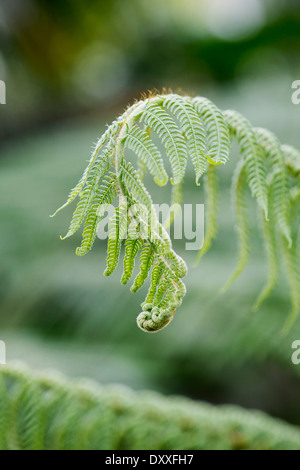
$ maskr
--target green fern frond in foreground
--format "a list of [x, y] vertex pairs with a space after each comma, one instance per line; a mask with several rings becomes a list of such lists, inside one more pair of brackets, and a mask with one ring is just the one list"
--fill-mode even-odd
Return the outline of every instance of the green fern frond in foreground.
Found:
[[0, 367], [0, 450], [187, 450], [250, 449], [261, 450], [300, 450], [300, 429], [286, 424], [257, 411], [246, 411], [237, 407], [229, 406], [216, 407], [205, 403], [196, 403], [184, 398], [176, 397], [165, 397], [152, 392], [134, 392], [123, 386], [101, 386], [89, 380], [68, 381], [57, 372], [35, 373], [20, 364]]
[[[274, 288], [281, 267], [280, 260], [284, 259], [291, 293], [292, 312], [286, 324], [289, 328], [300, 311], [299, 239], [300, 152], [287, 145], [282, 145], [272, 133], [264, 129], [253, 128], [249, 121], [235, 111], [229, 110], [222, 112], [208, 99], [200, 97], [192, 98], [175, 94], [163, 94], [150, 97], [135, 103], [110, 126], [99, 140], [86, 169], [78, 184], [71, 192], [67, 201], [59, 210], [69, 204], [78, 196], [79, 201], [66, 236], [71, 236], [84, 224], [82, 245], [77, 249], [77, 255], [84, 255], [92, 248], [99, 224], [108, 205], [119, 199], [110, 223], [105, 275], [110, 275], [118, 265], [123, 239], [127, 238], [125, 244], [124, 270], [121, 282], [125, 285], [131, 277], [136, 259], [140, 253], [140, 270], [131, 288], [134, 293], [143, 285], [147, 278], [151, 276], [149, 291], [137, 320], [139, 328], [148, 332], [158, 331], [171, 321], [185, 294], [185, 287], [182, 280], [186, 272], [185, 262], [173, 251], [171, 240], [164, 226], [158, 221], [151, 197], [143, 183], [144, 172], [149, 171], [158, 186], [166, 185], [169, 178], [164, 165], [164, 158], [152, 138], [154, 134], [161, 142], [171, 166], [170, 180], [173, 185], [173, 202], [181, 201], [181, 188], [189, 157], [194, 167], [196, 185], [203, 174], [206, 192], [206, 235], [204, 244], [198, 255], [197, 260], [208, 250], [217, 234], [218, 186], [218, 165], [224, 165], [229, 160], [232, 138], [238, 142], [241, 156], [233, 180], [234, 203], [236, 215], [236, 226], [239, 242], [239, 254], [236, 269], [226, 285], [226, 289], [244, 269], [250, 256], [251, 246], [251, 229], [248, 218], [247, 195], [249, 189], [263, 216], [262, 233], [269, 265], [268, 280], [255, 305], [256, 309]], [[127, 147], [137, 155], [136, 170], [133, 162], [127, 161], [126, 151]], [[174, 217], [165, 222], [167, 227]]]

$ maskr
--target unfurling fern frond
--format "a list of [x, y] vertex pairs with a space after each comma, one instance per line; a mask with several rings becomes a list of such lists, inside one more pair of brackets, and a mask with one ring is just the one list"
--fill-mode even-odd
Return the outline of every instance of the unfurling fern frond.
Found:
[[176, 308], [180, 306], [186, 290], [181, 278], [186, 275], [187, 269], [185, 262], [172, 250], [160, 257], [152, 271], [151, 284], [145, 301], [142, 305], [143, 309], [137, 319], [138, 326], [144, 331], [149, 332], [154, 332], [167, 326], [173, 318]]
[[291, 146], [287, 145], [282, 145], [281, 148], [282, 151], [284, 156], [286, 166], [294, 176], [299, 177], [300, 175], [300, 152]]
[[289, 248], [288, 244], [285, 239], [281, 240], [282, 252], [285, 263], [285, 265], [290, 292], [292, 305], [291, 307], [291, 311], [284, 325], [283, 330], [288, 332], [298, 316], [300, 311], [300, 278], [299, 255], [299, 236], [298, 239], [298, 243], [293, 244], [292, 248]]
[[[121, 282], [125, 285], [132, 276], [136, 258], [139, 254], [140, 269], [131, 288], [135, 293], [150, 276], [150, 286], [137, 321], [139, 327], [146, 332], [158, 331], [171, 321], [185, 294], [185, 286], [182, 280], [186, 273], [186, 263], [174, 252], [170, 238], [164, 226], [159, 222], [152, 199], [143, 182], [143, 176], [147, 170], [159, 186], [165, 185], [169, 177], [165, 168], [162, 154], [153, 140], [154, 133], [164, 149], [172, 170], [172, 203], [181, 204], [183, 180], [189, 155], [194, 166], [197, 185], [203, 174], [205, 178], [206, 212], [205, 242], [198, 255], [197, 260], [208, 250], [217, 234], [218, 188], [217, 166], [226, 163], [229, 159], [231, 145], [230, 136], [237, 140], [242, 158], [238, 164], [233, 179], [234, 202], [239, 243], [239, 255], [236, 270], [227, 283], [226, 289], [242, 271], [248, 262], [251, 247], [250, 224], [247, 205], [248, 185], [264, 216], [262, 233], [268, 258], [269, 270], [267, 283], [256, 302], [256, 307], [267, 297], [275, 285], [279, 268], [279, 260], [282, 256], [286, 261], [293, 307], [290, 325], [300, 309], [298, 264], [300, 244], [295, 235], [299, 229], [300, 153], [292, 147], [280, 144], [273, 134], [263, 129], [254, 129], [244, 117], [235, 111], [221, 111], [207, 98], [182, 96], [175, 94], [161, 94], [138, 101], [130, 107], [110, 126], [99, 140], [86, 169], [78, 184], [71, 192], [67, 201], [59, 210], [69, 204], [79, 195], [79, 200], [66, 236], [71, 236], [84, 224], [82, 242], [76, 253], [81, 256], [91, 249], [95, 240], [99, 223], [111, 204], [119, 197], [118, 205], [112, 207], [113, 215], [110, 221], [105, 275], [110, 275], [117, 267], [120, 256], [122, 241], [127, 232]], [[138, 171], [127, 158], [127, 148], [137, 156]], [[173, 222], [173, 212], [165, 226]], [[290, 216], [292, 206], [294, 215]]]
[[161, 283], [162, 278], [164, 274], [166, 267], [165, 262], [160, 259], [158, 260], [157, 260], [153, 268], [151, 276], [151, 283], [145, 300], [144, 305], [151, 304], [153, 305], [153, 303], [156, 298], [157, 292]]

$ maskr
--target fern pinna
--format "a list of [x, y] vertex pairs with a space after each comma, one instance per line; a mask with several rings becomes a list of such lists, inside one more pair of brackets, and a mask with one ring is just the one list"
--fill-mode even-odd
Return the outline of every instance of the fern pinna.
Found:
[[[290, 146], [282, 145], [272, 133], [264, 129], [256, 129], [240, 114], [231, 110], [222, 112], [210, 100], [200, 97], [193, 98], [176, 94], [157, 94], [136, 102], [109, 126], [97, 143], [82, 177], [77, 185], [71, 192], [66, 202], [57, 212], [72, 202], [75, 198], [79, 198], [66, 238], [72, 235], [83, 225], [83, 236], [81, 245], [76, 252], [79, 256], [85, 255], [92, 247], [96, 237], [98, 225], [110, 203], [116, 206], [110, 221], [105, 276], [111, 275], [118, 265], [123, 241], [125, 245], [124, 270], [121, 281], [125, 285], [132, 276], [136, 258], [139, 254], [139, 271], [130, 290], [136, 292], [150, 275], [150, 286], [137, 321], [139, 327], [146, 332], [155, 332], [166, 326], [172, 319], [186, 292], [185, 286], [182, 280], [187, 270], [185, 262], [172, 248], [171, 240], [164, 226], [158, 220], [151, 197], [143, 183], [143, 175], [147, 171], [152, 175], [156, 184], [162, 186], [167, 184], [169, 177], [165, 168], [163, 155], [154, 143], [152, 132], [160, 139], [170, 163], [172, 172], [170, 179], [174, 189], [172, 198], [179, 200], [181, 193], [181, 187], [189, 157], [194, 167], [196, 185], [204, 175], [206, 202], [206, 229], [205, 242], [198, 255], [198, 260], [208, 250], [217, 234], [218, 186], [217, 166], [226, 164], [230, 156], [232, 137], [238, 142], [241, 157], [233, 178], [233, 187], [237, 234], [239, 242], [239, 256], [236, 269], [224, 288], [226, 289], [245, 267], [250, 255], [251, 248], [247, 196], [248, 187], [256, 200], [262, 217], [262, 231], [269, 268], [268, 280], [255, 304], [256, 309], [273, 289], [276, 283], [280, 269], [280, 259], [284, 260], [291, 294], [292, 311], [286, 323], [286, 328], [290, 327], [300, 310], [300, 279], [299, 266], [300, 236], [299, 224], [300, 178], [300, 153]], [[127, 147], [137, 155], [137, 170], [126, 157]]]

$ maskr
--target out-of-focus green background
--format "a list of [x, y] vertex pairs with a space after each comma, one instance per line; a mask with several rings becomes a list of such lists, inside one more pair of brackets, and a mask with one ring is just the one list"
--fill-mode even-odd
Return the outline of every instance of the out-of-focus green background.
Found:
[[[300, 321], [296, 323], [288, 336], [279, 334], [289, 310], [287, 286], [283, 276], [275, 292], [256, 314], [250, 309], [265, 277], [265, 265], [255, 212], [251, 221], [253, 228], [253, 256], [248, 268], [227, 294], [221, 295], [219, 291], [234, 267], [236, 252], [233, 215], [230, 206], [230, 180], [236, 159], [219, 171], [222, 181], [222, 194], [219, 238], [197, 268], [192, 267], [194, 252], [184, 252], [184, 242], [175, 242], [176, 249], [187, 260], [190, 269], [186, 281], [188, 293], [172, 324], [157, 335], [146, 335], [138, 329], [135, 322], [145, 291], [135, 295], [119, 283], [120, 271], [111, 278], [103, 278], [106, 242], [98, 240], [90, 254], [82, 258], [74, 256], [80, 234], [63, 242], [58, 237], [66, 232], [72, 207], [50, 220], [49, 215], [64, 201], [70, 188], [75, 185], [89, 157], [91, 148], [108, 123], [145, 90], [166, 87], [208, 97], [223, 109], [234, 108], [241, 112], [257, 126], [264, 126], [276, 133], [281, 140], [299, 147], [299, 108], [291, 103], [291, 83], [300, 77], [300, 6], [298, 1], [220, 0], [118, 0], [85, 2], [81, 0], [0, 0], [0, 79], [6, 81], [8, 104], [0, 106], [0, 222], [0, 338], [6, 342], [8, 359], [21, 359], [38, 368], [56, 368], [70, 375], [93, 377], [103, 383], [114, 382], [127, 384], [135, 389], [151, 389], [170, 394], [180, 394], [214, 403], [234, 403], [250, 408], [258, 408], [300, 425], [300, 367], [291, 363], [292, 341], [300, 338]], [[185, 181], [184, 195], [187, 202], [203, 202], [202, 188], [195, 187], [191, 171]]]

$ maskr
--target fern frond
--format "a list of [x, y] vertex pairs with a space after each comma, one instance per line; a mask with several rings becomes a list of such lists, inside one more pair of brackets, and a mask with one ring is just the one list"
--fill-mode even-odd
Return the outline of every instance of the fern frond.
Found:
[[300, 238], [298, 234], [298, 240], [294, 242], [292, 248], [289, 248], [288, 244], [284, 238], [281, 241], [282, 254], [285, 262], [286, 273], [290, 291], [291, 301], [291, 311], [284, 325], [283, 330], [285, 333], [289, 332], [291, 328], [298, 316], [300, 312], [300, 270], [299, 261], [300, 257], [299, 240]]
[[187, 268], [186, 264], [182, 258], [173, 250], [171, 249], [167, 254], [168, 257], [170, 261], [170, 267], [171, 271], [173, 271], [177, 277], [182, 278], [186, 276], [187, 272]]
[[153, 333], [158, 331], [168, 325], [173, 318], [177, 307], [179, 307], [186, 292], [185, 284], [180, 280], [187, 274], [187, 267], [184, 261], [172, 249], [165, 255], [160, 257], [156, 263], [152, 271], [151, 284], [145, 301], [142, 305], [143, 311], [139, 315], [137, 319], [138, 326], [144, 331]]
[[291, 172], [293, 176], [298, 177], [300, 174], [300, 153], [298, 150], [291, 146], [285, 144], [281, 146], [281, 149], [284, 155], [285, 163], [288, 168]]
[[266, 284], [263, 288], [256, 300], [253, 307], [253, 311], [257, 311], [266, 298], [271, 294], [277, 283], [280, 266], [278, 254], [277, 240], [276, 235], [276, 226], [275, 221], [272, 216], [273, 216], [273, 211], [270, 215], [270, 220], [266, 221], [263, 216], [262, 223], [263, 227], [262, 231], [265, 248], [265, 251], [267, 256], [268, 272], [268, 276]]
[[90, 176], [87, 178], [85, 187], [80, 194], [80, 199], [74, 212], [73, 215], [70, 226], [66, 235], [62, 238], [63, 240], [73, 235], [80, 227], [85, 218], [85, 217], [89, 210], [94, 197], [97, 191], [98, 185], [102, 178], [108, 170], [110, 163], [111, 153], [111, 149], [107, 149], [105, 153], [101, 155], [98, 162], [96, 161], [90, 173]]
[[173, 184], [178, 184], [183, 179], [185, 172], [187, 161], [187, 148], [183, 137], [175, 122], [172, 118], [162, 107], [157, 104], [151, 104], [151, 101], [145, 108], [141, 116], [141, 120], [159, 136], [164, 145], [172, 167], [173, 178], [171, 180]]
[[267, 174], [265, 164], [265, 160], [263, 152], [256, 139], [255, 133], [249, 121], [236, 111], [228, 110], [223, 113], [226, 121], [227, 122], [232, 133], [236, 138], [240, 146], [241, 152], [245, 161], [248, 183], [252, 191], [252, 195], [256, 197], [258, 202], [264, 213], [267, 220], [268, 218], [268, 201], [267, 178]]
[[218, 179], [215, 166], [209, 165], [206, 175], [205, 182], [205, 206], [206, 204], [205, 213], [205, 236], [204, 243], [202, 247], [199, 251], [194, 264], [197, 264], [205, 253], [210, 249], [212, 242], [216, 236], [218, 228], [218, 224], [217, 220], [218, 216], [219, 196], [219, 190]]
[[99, 139], [97, 143], [87, 166], [81, 178], [75, 187], [71, 191], [66, 202], [54, 212], [55, 213], [50, 216], [53, 217], [59, 212], [70, 204], [81, 192], [90, 174], [94, 167], [94, 165], [100, 151], [107, 142], [110, 149], [113, 147], [115, 137], [118, 131], [121, 124], [119, 121], [114, 121], [108, 128], [101, 138]]
[[[24, 450], [21, 436], [30, 434], [31, 422], [26, 422], [22, 427], [18, 426], [20, 410], [14, 411], [14, 397], [11, 390], [18, 389], [22, 395], [30, 394], [30, 384], [39, 393], [36, 405], [33, 400], [27, 403], [27, 413], [32, 416], [32, 422], [38, 422], [38, 432], [41, 437], [41, 450], [107, 450], [124, 451], [140, 449], [150, 450], [159, 449], [226, 450], [235, 450], [241, 447], [246, 450], [266, 449], [271, 450], [298, 450], [300, 446], [300, 432], [298, 426], [293, 426], [259, 412], [250, 411], [234, 406], [215, 406], [207, 403], [195, 402], [185, 398], [171, 397], [148, 391], [137, 392], [120, 385], [102, 385], [87, 379], [68, 379], [58, 373], [40, 372], [33, 371], [22, 364], [12, 364], [1, 367], [0, 377], [9, 420], [3, 429], [3, 438], [0, 450]], [[41, 409], [43, 416], [40, 420]]]
[[150, 333], [155, 333], [161, 330], [167, 326], [172, 320], [176, 310], [176, 304], [174, 307], [171, 302], [172, 301], [170, 288], [175, 289], [170, 282], [167, 290], [169, 294], [168, 298], [164, 299], [168, 307], [164, 311], [157, 307], [155, 307], [149, 312], [145, 310], [138, 315], [137, 320], [137, 324], [140, 329], [145, 332]]
[[142, 287], [144, 283], [147, 278], [150, 271], [154, 263], [156, 255], [152, 244], [148, 243], [143, 249], [141, 252], [140, 259], [140, 271], [136, 277], [132, 286], [131, 289], [132, 292], [135, 292]]
[[[149, 333], [154, 333], [161, 330], [168, 325], [173, 318], [177, 307], [181, 303], [177, 302], [174, 302], [176, 289], [176, 286], [172, 280], [166, 274], [166, 266], [163, 266], [159, 281], [151, 279], [151, 283], [146, 300], [142, 305], [143, 311], [137, 316], [137, 323], [140, 329]], [[153, 303], [148, 303], [147, 300], [154, 297]]]
[[291, 209], [290, 205], [288, 173], [285, 165], [284, 156], [279, 141], [274, 134], [264, 129], [258, 128], [254, 131], [259, 144], [263, 149], [266, 155], [270, 160], [273, 178], [272, 179], [272, 190], [271, 188], [272, 201], [270, 201], [270, 205], [272, 205], [273, 215], [279, 226], [282, 233], [291, 247], [292, 242], [291, 237], [291, 231], [289, 215]]
[[126, 284], [131, 277], [134, 268], [135, 260], [137, 255], [141, 249], [144, 243], [143, 239], [138, 235], [137, 229], [133, 229], [129, 228], [128, 234], [128, 238], [126, 239], [125, 246], [125, 254], [123, 263], [124, 267], [124, 270], [121, 281], [122, 284]]
[[[225, 289], [241, 273], [248, 261], [250, 253], [250, 238], [247, 205], [247, 191], [249, 186], [265, 218], [262, 229], [269, 266], [268, 280], [256, 303], [257, 307], [275, 286], [279, 268], [278, 249], [275, 241], [279, 231], [288, 245], [279, 254], [286, 259], [293, 307], [292, 320], [299, 309], [297, 261], [299, 254], [294, 247], [290, 247], [294, 232], [299, 226], [299, 208], [297, 204], [299, 196], [300, 152], [286, 144], [281, 146], [275, 136], [267, 130], [253, 128], [247, 119], [235, 111], [222, 112], [210, 101], [202, 97], [193, 98], [162, 94], [151, 96], [132, 105], [109, 127], [98, 143], [83, 176], [76, 187], [72, 190], [67, 201], [59, 210], [80, 196], [67, 236], [71, 236], [84, 223], [82, 243], [75, 253], [82, 256], [92, 248], [99, 223], [109, 205], [119, 195], [122, 201], [110, 222], [106, 275], [112, 274], [118, 263], [123, 238], [129, 223], [129, 236], [125, 244], [124, 268], [121, 282], [125, 284], [132, 276], [136, 256], [140, 253], [140, 270], [133, 283], [132, 290], [136, 291], [141, 287], [152, 270], [150, 285], [143, 309], [137, 319], [138, 326], [145, 331], [154, 332], [166, 326], [172, 319], [176, 309], [181, 303], [186, 291], [182, 278], [186, 273], [186, 263], [173, 251], [171, 240], [164, 226], [160, 224], [150, 195], [142, 180], [147, 168], [158, 185], [165, 185], [168, 177], [161, 154], [151, 138], [151, 132], [155, 132], [164, 146], [172, 169], [172, 204], [180, 205], [182, 196], [182, 184], [189, 154], [195, 169], [197, 185], [201, 175], [205, 173], [206, 221], [206, 230], [204, 243], [197, 256], [197, 262], [210, 247], [217, 233], [217, 217], [219, 192], [216, 166], [227, 162], [230, 154], [230, 135], [234, 136], [238, 142], [242, 156], [234, 175], [233, 186], [239, 244], [239, 253], [236, 270], [226, 284]], [[131, 149], [138, 157], [138, 172], [125, 157], [126, 148]], [[121, 217], [125, 200], [130, 212]], [[165, 226], [173, 222], [173, 212]], [[289, 217], [292, 206], [295, 214]], [[268, 221], [268, 210], [273, 220]]]
[[247, 196], [246, 173], [246, 163], [242, 160], [240, 160], [235, 170], [233, 178], [232, 191], [233, 199], [235, 208], [236, 222], [236, 229], [238, 237], [238, 241], [239, 247], [237, 265], [235, 270], [222, 289], [222, 292], [225, 292], [242, 272], [245, 268], [248, 262], [250, 255], [250, 235], [248, 219]]
[[140, 160], [148, 169], [154, 178], [155, 182], [160, 186], [164, 186], [168, 180], [168, 176], [164, 167], [162, 157], [158, 149], [153, 143], [150, 138], [148, 133], [141, 129], [136, 125], [134, 125], [125, 136], [125, 147], [130, 148], [133, 152], [137, 154]]
[[197, 186], [200, 178], [205, 172], [207, 168], [207, 157], [205, 153], [206, 147], [206, 133], [201, 120], [195, 109], [189, 101], [188, 101], [178, 95], [172, 94], [164, 97], [163, 106], [167, 109], [177, 118], [181, 125], [181, 129], [187, 142], [187, 148], [195, 169], [196, 179]]
[[111, 204], [116, 197], [117, 193], [116, 187], [117, 183], [116, 179], [114, 175], [107, 175], [104, 180], [102, 185], [99, 188], [91, 204], [90, 212], [88, 214], [84, 226], [84, 230], [83, 230], [81, 246], [76, 249], [76, 254], [81, 257], [91, 250], [96, 237], [98, 225], [104, 214], [106, 210], [108, 205]]
[[200, 97], [196, 97], [191, 100], [192, 104], [201, 116], [206, 130], [207, 135], [208, 155], [210, 164], [225, 164], [229, 159], [231, 148], [229, 130], [225, 120], [221, 112], [211, 101], [206, 98]]
[[107, 276], [111, 275], [117, 266], [119, 260], [122, 243], [127, 231], [128, 220], [127, 211], [127, 204], [122, 204], [116, 208], [110, 222], [109, 227], [109, 233], [107, 247], [107, 253], [106, 268], [103, 275]]
[[138, 201], [146, 207], [149, 212], [152, 210], [152, 201], [151, 197], [141, 180], [140, 180], [136, 171], [133, 167], [130, 162], [122, 164], [121, 166], [119, 178], [121, 182], [125, 184], [127, 192], [129, 192], [130, 196], [136, 201]]
[[164, 262], [159, 259], [158, 259], [155, 264], [152, 270], [151, 277], [151, 281], [150, 285], [145, 301], [142, 305], [143, 308], [147, 308], [152, 307], [153, 303], [157, 293], [157, 291], [161, 282], [161, 280], [165, 271], [166, 266]]
[[170, 289], [174, 288], [174, 285], [172, 280], [167, 278], [163, 278], [158, 287], [156, 291], [156, 293], [154, 301], [155, 306], [161, 308], [162, 303], [167, 293]]

